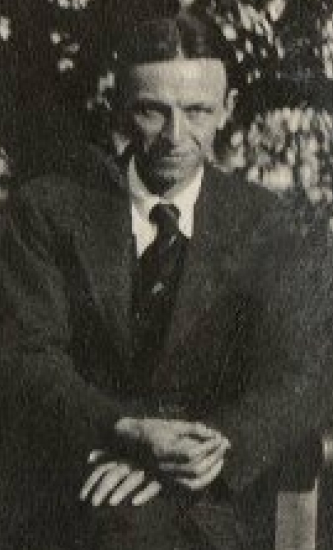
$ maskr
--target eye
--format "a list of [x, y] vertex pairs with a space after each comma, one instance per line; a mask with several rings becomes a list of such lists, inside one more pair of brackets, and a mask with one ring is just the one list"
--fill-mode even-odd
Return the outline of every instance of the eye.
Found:
[[133, 106], [132, 111], [135, 117], [136, 116], [141, 118], [150, 119], [156, 119], [162, 117], [163, 117], [163, 110], [157, 105], [153, 102], [138, 102]]
[[197, 104], [186, 107], [185, 111], [189, 119], [193, 119], [193, 120], [210, 116], [214, 112], [214, 108], [213, 107], [201, 104]]

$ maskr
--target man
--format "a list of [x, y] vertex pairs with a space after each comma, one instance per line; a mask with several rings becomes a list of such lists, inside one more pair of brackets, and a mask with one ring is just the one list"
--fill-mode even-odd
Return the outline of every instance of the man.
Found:
[[8, 207], [8, 221], [1, 245], [1, 301], [3, 305], [0, 384], [4, 404], [2, 418], [2, 530], [7, 547], [105, 549], [135, 548], [144, 550], [252, 547], [251, 537], [237, 507], [237, 499], [264, 474], [280, 465], [287, 450], [319, 430], [326, 418], [332, 384], [331, 343], [327, 336], [333, 318], [328, 304], [332, 292], [331, 276], [323, 280], [322, 274], [331, 272], [332, 263], [317, 237], [305, 240], [288, 231], [288, 216], [269, 193], [223, 175], [208, 163], [217, 129], [223, 127], [230, 110], [227, 98], [228, 55], [213, 24], [191, 13], [160, 5], [158, 16], [142, 3], [139, 12], [142, 19], [129, 28], [118, 52], [118, 104], [121, 108], [121, 128], [128, 142], [126, 169], [121, 172], [114, 160], [89, 147], [58, 175], [47, 175], [12, 194]]

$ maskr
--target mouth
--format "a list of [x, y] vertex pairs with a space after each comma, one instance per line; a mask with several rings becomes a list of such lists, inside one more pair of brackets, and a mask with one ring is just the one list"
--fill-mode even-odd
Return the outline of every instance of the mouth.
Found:
[[161, 155], [160, 159], [159, 159], [161, 163], [165, 163], [176, 164], [186, 161], [188, 157], [188, 153], [180, 152], [177, 152], [173, 153]]
[[158, 160], [157, 166], [161, 169], [164, 170], [179, 170], [183, 168], [187, 165], [186, 160], [185, 162], [185, 157], [181, 157], [177, 156], [179, 157], [164, 157]]

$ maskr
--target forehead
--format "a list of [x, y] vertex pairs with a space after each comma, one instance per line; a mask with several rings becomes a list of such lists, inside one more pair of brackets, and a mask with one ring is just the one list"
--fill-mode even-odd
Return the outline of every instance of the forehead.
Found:
[[150, 98], [157, 100], [168, 102], [178, 101], [189, 102], [204, 100], [217, 101], [224, 97], [226, 88], [226, 74], [224, 66], [220, 60], [216, 59], [210, 59], [200, 58], [198, 59], [180, 59], [135, 65], [128, 70], [126, 82], [127, 94], [130, 99]]

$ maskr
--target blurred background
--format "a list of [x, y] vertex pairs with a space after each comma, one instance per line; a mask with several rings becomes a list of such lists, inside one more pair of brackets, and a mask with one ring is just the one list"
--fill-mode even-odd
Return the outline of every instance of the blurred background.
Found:
[[[233, 118], [216, 140], [216, 163], [225, 171], [241, 170], [248, 180], [267, 187], [291, 204], [295, 212], [295, 219], [306, 231], [307, 221], [315, 218], [324, 223], [329, 235], [333, 234], [333, 5], [331, 0], [206, 0], [205, 8], [219, 25], [223, 38], [229, 41], [235, 51], [236, 68], [230, 86], [237, 91], [237, 105]], [[29, 178], [56, 165], [56, 152], [65, 151], [86, 139], [107, 150], [110, 137], [114, 76], [111, 55], [106, 55], [103, 40], [103, 0], [0, 0], [0, 202], [4, 202], [11, 188], [22, 179]]]

